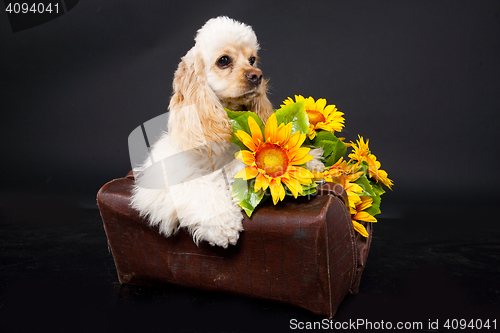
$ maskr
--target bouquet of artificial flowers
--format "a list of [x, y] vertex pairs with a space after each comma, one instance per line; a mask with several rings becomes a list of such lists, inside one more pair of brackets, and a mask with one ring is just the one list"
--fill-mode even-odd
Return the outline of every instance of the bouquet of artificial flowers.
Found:
[[[231, 141], [239, 146], [240, 150], [235, 157], [247, 166], [236, 174], [232, 189], [234, 199], [245, 211], [249, 218], [257, 205], [271, 196], [275, 205], [289, 195], [293, 197], [315, 195], [318, 181], [333, 182], [342, 186], [347, 193], [350, 212], [354, 229], [364, 236], [369, 235], [361, 222], [378, 222], [374, 216], [380, 213], [381, 194], [385, 193], [382, 184], [392, 190], [393, 181], [388, 178], [387, 172], [381, 169], [381, 164], [368, 148], [369, 141], [360, 136], [355, 143], [344, 144], [344, 138], [339, 138], [333, 133], [341, 131], [344, 126], [344, 113], [338, 111], [335, 105], [327, 105], [327, 101], [321, 98], [315, 101], [312, 97], [306, 98], [296, 94], [295, 99], [287, 98], [281, 107], [270, 116], [265, 125], [257, 115], [251, 112], [242, 112], [226, 110], [233, 126], [234, 135]], [[322, 159], [326, 169], [321, 172], [312, 172], [305, 164], [314, 158], [309, 153], [311, 148], [323, 148]], [[346, 161], [347, 147], [351, 149]]]

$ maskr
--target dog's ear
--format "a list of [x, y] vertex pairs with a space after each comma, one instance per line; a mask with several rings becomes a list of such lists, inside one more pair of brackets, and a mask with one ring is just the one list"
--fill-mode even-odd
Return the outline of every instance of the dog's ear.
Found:
[[250, 110], [258, 115], [263, 121], [265, 123], [270, 116], [273, 112], [272, 105], [267, 96], [267, 84], [268, 80], [266, 80], [261, 83], [262, 94], [256, 98], [252, 99], [248, 106]]
[[207, 83], [205, 66], [202, 56], [193, 48], [181, 61], [175, 74], [173, 84], [173, 95], [171, 99], [169, 107], [170, 111], [169, 128], [170, 137], [181, 150], [187, 150], [202, 146], [206, 146], [212, 142], [230, 142], [232, 135], [232, 127], [226, 112], [223, 108], [219, 100]]

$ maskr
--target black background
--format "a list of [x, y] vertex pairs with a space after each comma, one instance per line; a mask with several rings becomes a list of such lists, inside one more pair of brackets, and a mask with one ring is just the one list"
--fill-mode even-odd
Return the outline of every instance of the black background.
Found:
[[[266, 320], [286, 329], [290, 318], [300, 316], [313, 320], [319, 319], [285, 306], [209, 295], [181, 289], [162, 291], [119, 290], [94, 199], [102, 184], [126, 174], [130, 168], [127, 141], [129, 133], [142, 123], [167, 111], [173, 75], [181, 57], [193, 46], [196, 32], [208, 19], [224, 14], [251, 25], [260, 39], [263, 76], [271, 79], [270, 98], [276, 108], [284, 98], [296, 94], [325, 98], [345, 114], [346, 126], [342, 134], [350, 142], [360, 134], [369, 139], [371, 149], [395, 183], [394, 191], [383, 195], [382, 210], [360, 295], [348, 297], [339, 311], [340, 321], [379, 313], [376, 319], [403, 318], [405, 313], [418, 313], [426, 320], [447, 314], [446, 309], [457, 304], [469, 315], [479, 313], [498, 314], [499, 219], [497, 214], [499, 145], [497, 141], [500, 105], [500, 1], [225, 1], [92, 1], [80, 1], [72, 10], [50, 22], [13, 33], [6, 13], [0, 14], [0, 133], [2, 222], [0, 276], [0, 313], [12, 320], [3, 328], [13, 331], [27, 305], [31, 312], [42, 311], [43, 324], [54, 325], [47, 313], [65, 312], [85, 330], [87, 321], [96, 316], [107, 322], [108, 329], [123, 319], [115, 308], [112, 320], [93, 310], [94, 302], [106, 305], [137, 295], [152, 313], [165, 316], [165, 325], [180, 318], [170, 318], [168, 313], [228, 313], [242, 322]], [[75, 312], [60, 304], [75, 305], [82, 299], [86, 300]], [[60, 306], [46, 308], [46, 302]]]

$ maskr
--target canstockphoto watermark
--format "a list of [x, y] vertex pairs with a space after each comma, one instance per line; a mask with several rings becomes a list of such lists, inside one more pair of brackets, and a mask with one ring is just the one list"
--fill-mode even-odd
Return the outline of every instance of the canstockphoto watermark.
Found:
[[424, 328], [424, 323], [419, 321], [411, 322], [412, 321], [404, 322], [394, 322], [381, 320], [379, 321], [372, 321], [365, 319], [360, 319], [345, 321], [335, 321], [332, 319], [324, 319], [321, 321], [308, 321], [306, 322], [291, 318], [289, 328], [293, 330], [387, 330], [397, 329], [400, 330], [420, 330]]

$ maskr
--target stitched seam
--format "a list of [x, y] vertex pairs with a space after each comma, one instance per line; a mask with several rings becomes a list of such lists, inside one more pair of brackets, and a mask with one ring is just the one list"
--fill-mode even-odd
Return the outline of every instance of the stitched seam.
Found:
[[331, 281], [330, 264], [329, 251], [328, 232], [327, 223], [326, 218], [324, 223], [325, 225], [325, 237], [326, 251], [327, 269], [328, 285], [329, 301], [330, 317], [332, 317], [332, 300]]

